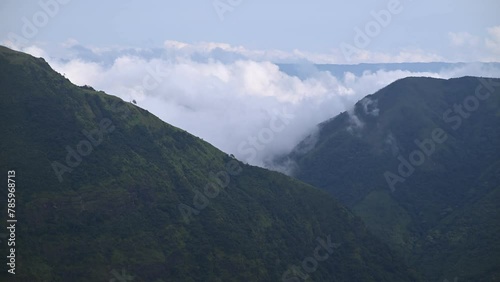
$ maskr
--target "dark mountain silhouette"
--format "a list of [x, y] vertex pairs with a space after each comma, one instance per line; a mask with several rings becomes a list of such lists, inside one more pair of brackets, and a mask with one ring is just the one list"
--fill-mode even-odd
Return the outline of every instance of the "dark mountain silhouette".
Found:
[[[15, 171], [16, 226], [15, 279], [20, 281], [301, 281], [306, 278], [316, 281], [418, 281], [416, 273], [404, 265], [399, 257], [378, 239], [369, 233], [360, 219], [325, 192], [281, 174], [243, 164], [198, 138], [163, 122], [145, 110], [87, 86], [77, 87], [51, 69], [45, 60], [0, 47], [1, 126], [0, 167], [6, 181], [8, 171]], [[7, 189], [2, 189], [2, 218], [6, 218]], [[7, 245], [2, 243], [0, 252], [7, 255]], [[12, 278], [11, 274], [2, 273], [1, 280]]]
[[359, 101], [351, 112], [345, 112], [319, 125], [319, 132], [306, 138], [290, 155], [279, 158], [277, 163], [293, 165], [293, 175], [299, 179], [329, 192], [363, 219], [371, 231], [395, 250], [402, 254], [415, 269], [423, 272], [426, 281], [441, 281], [455, 277], [462, 281], [499, 281], [500, 277], [500, 212], [500, 79], [469, 77], [445, 80], [441, 79], [411, 77], [402, 79]]

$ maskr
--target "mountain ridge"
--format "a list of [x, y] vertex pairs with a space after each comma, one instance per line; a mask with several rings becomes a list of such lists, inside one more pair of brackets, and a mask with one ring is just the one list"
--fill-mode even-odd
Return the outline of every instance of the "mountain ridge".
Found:
[[[407, 258], [411, 265], [422, 265], [425, 279], [432, 281], [456, 276], [460, 279], [479, 281], [495, 281], [499, 271], [495, 266], [500, 260], [497, 240], [490, 235], [498, 231], [495, 223], [499, 218], [498, 204], [494, 204], [500, 187], [498, 164], [500, 157], [499, 144], [500, 110], [499, 79], [467, 77], [449, 79], [417, 78], [408, 77], [397, 81], [366, 97], [357, 103], [352, 111], [343, 113], [320, 124], [318, 134], [303, 141], [290, 155], [283, 157], [277, 161], [295, 163], [295, 177], [329, 192], [361, 217], [373, 233]], [[479, 250], [484, 250], [483, 259], [471, 259], [466, 256]], [[471, 218], [465, 211], [476, 216]], [[473, 218], [485, 218], [479, 221]]]
[[[44, 60], [0, 47], [0, 84], [3, 90], [0, 104], [1, 130], [5, 134], [0, 143], [0, 170], [16, 170], [17, 228], [16, 281], [98, 281], [122, 278], [137, 281], [288, 281], [299, 276], [317, 280], [400, 281], [420, 281], [416, 271], [407, 267], [390, 249], [369, 233], [359, 218], [323, 191], [281, 174], [243, 164], [191, 134], [165, 123], [145, 110], [87, 86], [79, 87], [53, 71]], [[325, 251], [314, 256], [315, 248], [323, 243]], [[11, 274], [3, 273], [2, 279], [12, 278]], [[6, 253], [6, 245], [1, 245], [0, 250]]]

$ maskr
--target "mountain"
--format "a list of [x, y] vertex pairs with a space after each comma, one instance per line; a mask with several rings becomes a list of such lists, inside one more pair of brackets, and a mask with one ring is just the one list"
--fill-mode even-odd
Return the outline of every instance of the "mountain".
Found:
[[[15, 281], [304, 281], [419, 281], [417, 273], [403, 264], [398, 256], [368, 231], [360, 219], [325, 192], [284, 175], [244, 164], [189, 133], [163, 122], [145, 110], [88, 86], [78, 87], [57, 73], [42, 59], [0, 47], [0, 82], [1, 92], [0, 113], [2, 138], [0, 144], [0, 170], [10, 190], [2, 189], [1, 217], [17, 220], [4, 236], [0, 251], [10, 255], [8, 269], [16, 274], [3, 272], [0, 277], [3, 282], [15, 276]], [[5, 245], [5, 238], [12, 238], [13, 233], [15, 246]]]
[[282, 72], [304, 79], [309, 77], [319, 71], [324, 72], [328, 72], [333, 76], [342, 79], [347, 72], [354, 74], [356, 76], [363, 76], [364, 73], [375, 73], [379, 71], [406, 71], [414, 73], [426, 73], [440, 73], [470, 66], [487, 69], [496, 69], [500, 68], [500, 63], [491, 62], [489, 63], [452, 63], [436, 62], [420, 63], [414, 62], [416, 63], [372, 63], [350, 64], [287, 64], [281, 63], [277, 64]]
[[293, 168], [293, 175], [298, 179], [327, 191], [360, 216], [372, 232], [403, 256], [411, 266], [423, 273], [425, 281], [440, 281], [457, 277], [459, 281], [500, 281], [500, 168], [500, 79], [466, 77], [446, 80], [442, 79], [409, 77], [395, 82], [358, 102], [352, 111], [345, 112], [319, 125], [319, 130], [302, 141], [292, 153], [277, 160], [281, 165], [286, 164]]

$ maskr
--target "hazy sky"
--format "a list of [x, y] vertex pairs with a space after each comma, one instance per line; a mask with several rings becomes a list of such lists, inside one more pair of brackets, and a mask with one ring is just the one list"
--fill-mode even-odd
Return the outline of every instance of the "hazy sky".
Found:
[[[0, 5], [0, 43], [7, 41], [9, 32], [23, 36], [24, 18], [36, 26], [37, 21], [42, 26], [36, 33], [26, 44], [52, 44], [65, 42], [69, 39], [76, 40], [82, 45], [95, 47], [122, 46], [148, 48], [162, 45], [167, 39], [193, 44], [201, 42], [219, 42], [254, 50], [279, 50], [289, 52], [296, 50], [307, 53], [338, 55], [343, 42], [355, 47], [356, 26], [363, 31], [371, 27], [373, 36], [368, 37], [369, 43], [361, 49], [380, 54], [374, 60], [384, 54], [395, 56], [402, 52], [414, 54], [416, 59], [454, 61], [499, 61], [498, 44], [500, 40], [500, 30], [491, 29], [500, 25], [500, 0], [470, 0], [387, 0], [331, 1], [327, 0], [303, 1], [225, 0], [141, 1], [119, 0], [100, 1], [66, 0], [47, 0], [33, 1], [1, 0]], [[388, 21], [376, 26], [369, 24], [374, 18], [371, 12], [388, 11], [391, 4], [395, 7]], [[57, 8], [52, 8], [53, 13], [45, 24], [43, 16], [36, 13], [44, 10], [41, 3], [57, 3]]]

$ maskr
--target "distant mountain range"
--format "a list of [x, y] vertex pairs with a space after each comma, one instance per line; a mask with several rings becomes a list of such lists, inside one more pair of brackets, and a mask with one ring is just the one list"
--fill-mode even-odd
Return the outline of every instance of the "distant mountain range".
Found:
[[294, 167], [293, 176], [303, 181], [327, 191], [361, 217], [371, 231], [398, 253], [404, 256], [409, 264], [423, 273], [425, 281], [441, 281], [458, 277], [458, 281], [500, 281], [500, 160], [500, 79], [466, 77], [446, 80], [440, 79], [411, 77], [399, 80], [358, 102], [352, 111], [345, 112], [319, 125], [319, 132], [303, 140], [291, 154], [277, 159], [278, 163]]
[[353, 64], [276, 64], [279, 66], [280, 70], [289, 75], [296, 76], [302, 79], [306, 78], [318, 71], [329, 72], [332, 76], [339, 77], [344, 77], [345, 73], [349, 72], [357, 76], [361, 76], [366, 72], [373, 73], [379, 71], [407, 71], [417, 73], [421, 72], [440, 73], [444, 71], [472, 65], [479, 66], [486, 68], [493, 68], [500, 69], [500, 63], [455, 63], [433, 62], [427, 63], [375, 63]]
[[[0, 129], [2, 136], [0, 143], [0, 170], [7, 182], [7, 171], [15, 171], [16, 246], [14, 252], [3, 241], [0, 246], [4, 268], [14, 269], [15, 275], [2, 270], [1, 281], [144, 281], [421, 281], [417, 271], [406, 266], [398, 255], [368, 231], [360, 219], [325, 192], [279, 173], [243, 164], [198, 138], [163, 122], [145, 110], [87, 86], [77, 87], [57, 73], [42, 59], [0, 47], [0, 85], [2, 96], [0, 104]], [[4, 186], [0, 193], [2, 226], [7, 218], [7, 198], [13, 198]], [[13, 254], [8, 266], [4, 254]]]

